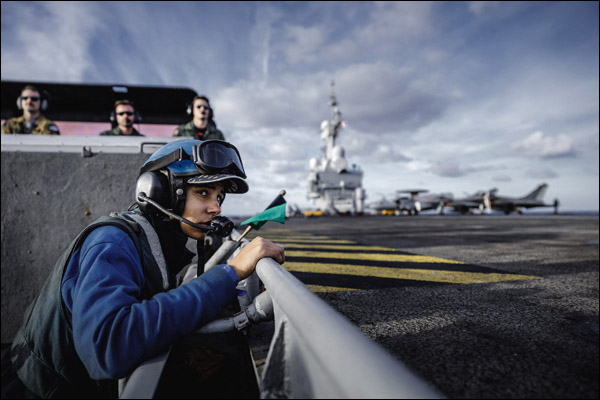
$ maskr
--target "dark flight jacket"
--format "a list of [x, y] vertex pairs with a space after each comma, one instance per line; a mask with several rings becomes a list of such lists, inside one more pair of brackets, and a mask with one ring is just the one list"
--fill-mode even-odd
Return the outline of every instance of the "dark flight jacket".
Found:
[[148, 299], [158, 292], [165, 291], [159, 266], [152, 254], [151, 246], [141, 226], [121, 213], [114, 213], [109, 217], [103, 216], [87, 227], [77, 236], [61, 256], [37, 298], [26, 311], [23, 324], [15, 337], [11, 350], [11, 359], [19, 377], [26, 387], [37, 395], [45, 398], [56, 397], [117, 397], [117, 380], [95, 381], [90, 378], [83, 364], [78, 357], [74, 345], [71, 316], [62, 299], [61, 286], [63, 275], [73, 253], [94, 229], [107, 225], [113, 225], [125, 231], [131, 238], [138, 252], [146, 279], [142, 292], [142, 298]]

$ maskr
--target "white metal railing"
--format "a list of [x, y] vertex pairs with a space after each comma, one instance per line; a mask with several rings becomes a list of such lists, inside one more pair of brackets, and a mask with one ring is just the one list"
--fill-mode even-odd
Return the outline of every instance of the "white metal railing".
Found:
[[257, 266], [257, 273], [272, 297], [275, 314], [275, 331], [263, 370], [260, 386], [262, 398], [442, 398], [433, 388], [365, 335], [281, 266], [272, 259], [261, 259]]
[[[275, 330], [259, 382], [261, 398], [443, 398], [435, 389], [370, 339], [290, 273], [272, 259], [264, 258], [258, 262], [256, 271], [273, 301]], [[121, 381], [121, 398], [152, 397], [168, 356], [168, 352], [144, 363], [134, 371], [125, 384], [125, 380]], [[235, 239], [241, 235], [235, 229], [230, 236]]]
[[176, 140], [185, 139], [181, 137], [151, 137], [135, 136], [131, 137], [125, 136], [85, 136], [51, 135], [11, 134], [1, 134], [1, 151], [61, 152], [70, 153], [99, 153], [103, 152], [108, 153], [152, 153], [163, 145]]

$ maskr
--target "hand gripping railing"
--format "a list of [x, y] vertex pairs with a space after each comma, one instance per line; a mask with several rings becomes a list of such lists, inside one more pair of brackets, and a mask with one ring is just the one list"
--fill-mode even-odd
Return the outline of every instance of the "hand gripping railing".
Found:
[[260, 388], [262, 398], [442, 398], [433, 388], [368, 338], [354, 326], [272, 259], [266, 258], [258, 262], [257, 273], [272, 297], [275, 313], [275, 331], [263, 370]]

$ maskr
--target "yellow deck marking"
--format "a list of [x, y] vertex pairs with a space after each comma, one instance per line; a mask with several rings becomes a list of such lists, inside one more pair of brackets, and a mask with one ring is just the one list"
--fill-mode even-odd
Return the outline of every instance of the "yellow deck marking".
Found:
[[270, 228], [263, 231], [269, 233], [273, 232], [284, 233], [294, 233], [301, 234], [312, 235], [309, 233], [295, 232], [289, 229], [285, 228]]
[[253, 236], [274, 237], [285, 239], [284, 238], [290, 239], [294, 238], [303, 239], [320, 239], [318, 238], [330, 239], [330, 237], [326, 236], [318, 236], [312, 235], [298, 234], [296, 233], [292, 234], [290, 233], [286, 234], [282, 233], [264, 232], [263, 234], [259, 233], [254, 234]]
[[362, 250], [385, 251], [398, 251], [395, 249], [390, 248], [375, 246], [353, 245], [352, 246], [346, 245], [342, 245], [328, 244], [320, 245], [298, 244], [293, 243], [287, 244], [283, 243], [286, 249], [290, 248], [299, 249], [319, 249], [342, 250]]
[[316, 239], [312, 238], [308, 239], [296, 239], [288, 237], [282, 239], [274, 237], [266, 236], [264, 237], [271, 241], [281, 243], [307, 243], [338, 244], [355, 244], [355, 242], [346, 240], [324, 239]]
[[270, 229], [271, 230], [260, 231], [262, 232], [255, 231], [254, 230], [252, 234], [257, 235], [286, 235], [297, 236], [314, 237], [315, 235], [310, 233], [304, 232], [296, 232], [288, 230], [284, 230]]
[[310, 291], [314, 293], [321, 292], [331, 292], [350, 291], [354, 291], [359, 290], [361, 289], [351, 288], [347, 288], [337, 287], [318, 285], [306, 285], [306, 286]]
[[384, 254], [352, 253], [319, 252], [300, 251], [291, 250], [285, 252], [286, 256], [291, 257], [329, 258], [342, 259], [364, 260], [381, 261], [411, 262], [420, 263], [438, 263], [461, 264], [465, 264], [462, 262], [443, 259], [434, 257], [414, 255]]
[[297, 272], [322, 273], [389, 278], [411, 280], [465, 284], [499, 282], [505, 281], [543, 279], [539, 277], [513, 274], [486, 273], [438, 270], [408, 269], [390, 268], [336, 264], [310, 263], [290, 262], [286, 261], [282, 266], [290, 271]]

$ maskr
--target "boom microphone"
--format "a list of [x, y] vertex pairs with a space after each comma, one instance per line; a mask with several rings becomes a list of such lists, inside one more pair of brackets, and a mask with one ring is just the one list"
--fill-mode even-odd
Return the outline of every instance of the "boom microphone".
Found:
[[185, 218], [182, 217], [167, 210], [159, 204], [145, 195], [147, 194], [141, 191], [137, 196], [138, 199], [148, 202], [166, 215], [172, 218], [198, 229], [206, 231], [214, 231], [218, 235], [224, 237], [229, 236], [234, 226], [233, 222], [227, 218], [218, 216], [214, 217], [210, 225], [203, 225], [194, 223]]

